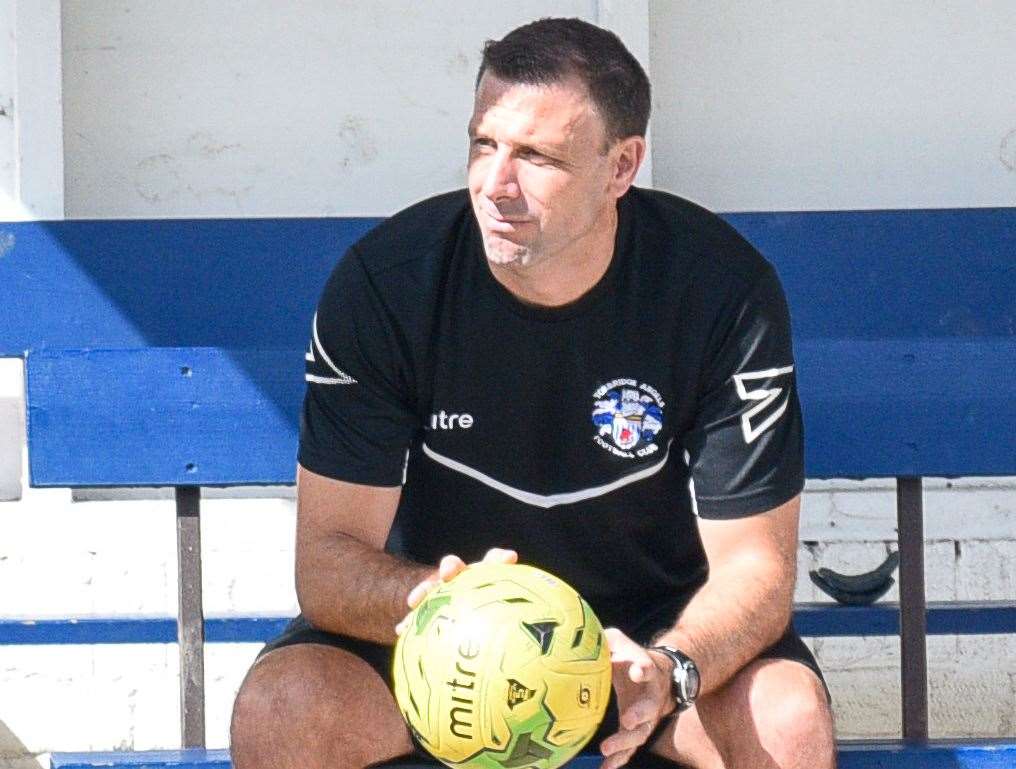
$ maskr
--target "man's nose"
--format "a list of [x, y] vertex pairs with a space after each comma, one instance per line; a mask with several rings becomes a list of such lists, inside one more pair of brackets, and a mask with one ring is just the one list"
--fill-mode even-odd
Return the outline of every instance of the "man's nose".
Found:
[[495, 202], [500, 199], [509, 199], [518, 198], [520, 191], [515, 166], [515, 161], [506, 151], [495, 153], [491, 159], [491, 163], [485, 179], [482, 191], [487, 198]]

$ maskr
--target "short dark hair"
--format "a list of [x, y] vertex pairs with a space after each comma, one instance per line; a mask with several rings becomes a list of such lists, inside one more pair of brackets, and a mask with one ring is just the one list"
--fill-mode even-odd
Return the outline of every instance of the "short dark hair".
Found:
[[635, 135], [645, 136], [650, 112], [650, 84], [643, 68], [614, 33], [577, 18], [544, 18], [517, 28], [500, 40], [490, 40], [484, 45], [481, 64], [476, 79], [476, 88], [487, 71], [506, 82], [544, 85], [556, 83], [573, 76], [585, 82], [592, 100], [603, 116], [609, 142]]

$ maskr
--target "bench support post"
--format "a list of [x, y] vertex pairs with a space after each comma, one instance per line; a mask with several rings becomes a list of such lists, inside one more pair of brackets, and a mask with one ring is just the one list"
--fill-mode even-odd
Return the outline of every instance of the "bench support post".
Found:
[[204, 633], [200, 533], [200, 487], [175, 487], [177, 518], [178, 571], [178, 638], [180, 658], [181, 731], [183, 748], [199, 748], [205, 746], [204, 690], [204, 664], [203, 655]]
[[900, 561], [900, 618], [902, 709], [902, 733], [905, 741], [911, 743], [925, 743], [928, 739], [928, 695], [926, 641], [926, 596], [925, 589], [922, 479], [918, 477], [898, 477], [897, 482], [897, 508]]

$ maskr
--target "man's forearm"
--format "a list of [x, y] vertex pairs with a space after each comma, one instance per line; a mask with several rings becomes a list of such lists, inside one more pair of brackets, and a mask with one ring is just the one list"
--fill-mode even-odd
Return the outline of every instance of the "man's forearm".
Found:
[[324, 542], [318, 541], [312, 549], [297, 553], [296, 585], [298, 598], [303, 614], [314, 626], [330, 632], [352, 636], [384, 644], [392, 644], [396, 641], [395, 626], [409, 610], [406, 601], [409, 590], [435, 572], [435, 567], [417, 564], [380, 551], [350, 536], [336, 535]]
[[653, 640], [653, 645], [663, 644], [680, 649], [695, 660], [702, 678], [702, 693], [717, 689], [729, 680], [736, 672], [779, 638], [790, 621], [796, 565], [767, 563], [763, 566], [753, 559], [744, 559], [712, 572], [707, 582], [693, 597], [672, 629], [662, 633]]

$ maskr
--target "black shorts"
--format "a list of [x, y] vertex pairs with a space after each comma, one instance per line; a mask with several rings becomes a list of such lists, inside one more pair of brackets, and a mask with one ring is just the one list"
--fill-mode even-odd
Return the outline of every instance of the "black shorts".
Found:
[[[354, 638], [332, 634], [314, 627], [300, 614], [289, 623], [280, 636], [269, 642], [258, 654], [258, 659], [272, 650], [296, 644], [311, 643], [329, 645], [346, 650], [366, 661], [391, 688], [392, 682], [391, 673], [394, 648]], [[812, 653], [790, 625], [779, 640], [760, 654], [758, 659], [785, 659], [799, 662], [813, 671], [823, 683], [828, 699], [829, 693], [824, 678]], [[621, 628], [630, 638], [645, 646], [659, 633], [671, 625], [680, 610], [679, 606], [655, 612], [644, 618], [629, 631]], [[583, 750], [599, 752], [599, 743], [618, 730], [618, 716], [616, 698], [612, 693], [602, 724]], [[656, 757], [648, 758], [648, 747], [667, 724], [666, 718], [633, 758], [633, 765], [674, 767], [672, 763], [662, 761]], [[429, 755], [414, 739], [417, 758], [430, 759]]]

